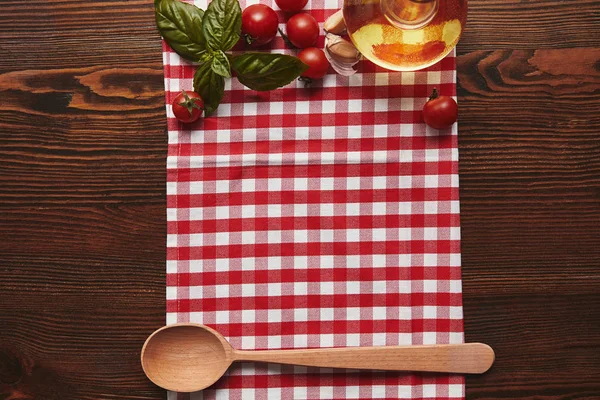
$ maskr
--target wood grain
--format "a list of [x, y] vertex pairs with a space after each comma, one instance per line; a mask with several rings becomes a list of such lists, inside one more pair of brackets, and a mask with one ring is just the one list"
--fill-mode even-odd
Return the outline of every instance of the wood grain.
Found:
[[595, 47], [600, 47], [600, 3], [595, 0], [575, 0], [571, 1], [551, 0], [468, 0], [468, 17], [466, 30], [459, 46], [459, 51], [466, 52], [481, 50], [494, 50], [517, 49], [523, 50], [556, 48]]
[[[166, 394], [144, 378], [138, 359], [142, 342], [154, 329], [164, 324], [165, 198], [166, 130], [162, 89], [161, 43], [154, 27], [151, 1], [3, 0], [0, 9], [0, 319], [0, 399], [164, 399]], [[467, 378], [468, 399], [600, 399], [600, 211], [600, 2], [593, 0], [470, 0], [468, 25], [458, 49], [461, 205], [466, 340], [490, 343], [498, 353], [494, 367], [484, 376]]]
[[600, 397], [600, 315], [597, 311], [600, 307], [600, 156], [600, 49], [596, 47], [559, 49], [472, 51], [458, 57], [460, 124], [459, 146], [460, 150], [461, 209], [465, 329], [467, 341], [485, 341], [495, 349], [497, 357], [493, 370], [482, 376], [468, 376], [467, 381], [468, 398], [568, 399], [572, 398], [595, 399]]
[[0, 10], [0, 154], [0, 372], [0, 399], [165, 399], [165, 393], [146, 379], [139, 364], [139, 350], [147, 335], [164, 322], [164, 297], [166, 140], [160, 36], [155, 32], [151, 1], [108, 2], [52, 1], [4, 1]]

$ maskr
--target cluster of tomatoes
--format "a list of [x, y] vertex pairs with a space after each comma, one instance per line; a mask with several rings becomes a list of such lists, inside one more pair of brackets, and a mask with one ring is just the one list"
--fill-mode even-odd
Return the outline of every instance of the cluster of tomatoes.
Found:
[[[320, 79], [326, 74], [329, 68], [329, 63], [323, 51], [315, 46], [319, 37], [320, 29], [316, 19], [308, 13], [299, 13], [306, 5], [309, 0], [274, 0], [280, 9], [286, 13], [294, 15], [289, 18], [286, 24], [286, 33], [282, 34], [288, 43], [301, 50], [298, 55], [299, 59], [310, 67], [301, 76], [310, 79]], [[262, 4], [254, 4], [245, 8], [242, 14], [242, 31], [246, 42], [252, 47], [258, 47], [271, 42], [278, 32], [279, 21], [276, 12], [269, 6]]]
[[[301, 50], [298, 55], [299, 59], [310, 67], [300, 75], [305, 79], [320, 79], [327, 73], [330, 64], [323, 51], [315, 46], [320, 34], [320, 28], [315, 18], [307, 13], [299, 13], [306, 5], [309, 0], [274, 0], [280, 9], [288, 14], [293, 14], [286, 23], [286, 34], [282, 34], [287, 43]], [[262, 4], [254, 4], [245, 8], [242, 14], [242, 32], [246, 43], [252, 47], [259, 47], [270, 43], [279, 31], [279, 20], [275, 11], [269, 6]], [[203, 111], [203, 103], [198, 93], [182, 91], [173, 101], [172, 108], [175, 118], [184, 123], [190, 123], [199, 119]]]
[[[280, 9], [285, 12], [294, 15], [289, 18], [286, 24], [286, 34], [282, 34], [291, 45], [301, 50], [298, 55], [299, 59], [310, 67], [301, 75], [307, 79], [320, 79], [327, 73], [330, 64], [322, 50], [315, 47], [320, 33], [320, 28], [314, 17], [306, 13], [299, 13], [306, 5], [309, 0], [274, 0]], [[270, 43], [277, 34], [279, 22], [276, 12], [268, 6], [263, 4], [256, 4], [246, 7], [242, 14], [242, 30], [246, 43], [252, 47], [258, 47]], [[439, 96], [436, 89], [423, 108], [423, 119], [426, 124], [436, 129], [446, 129], [450, 127], [456, 122], [458, 108], [454, 99], [448, 96]], [[182, 122], [187, 123], [193, 122], [199, 118], [202, 113], [202, 100], [196, 92], [183, 92], [173, 100], [173, 112], [176, 118]]]

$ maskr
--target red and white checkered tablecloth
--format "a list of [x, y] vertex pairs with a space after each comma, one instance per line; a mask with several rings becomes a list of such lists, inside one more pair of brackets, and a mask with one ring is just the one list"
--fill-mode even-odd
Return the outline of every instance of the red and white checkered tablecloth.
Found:
[[[420, 110], [434, 86], [444, 94], [456, 95], [455, 59], [453, 54], [426, 70], [408, 73], [388, 72], [364, 60], [356, 76], [344, 77], [331, 73], [308, 89], [298, 82], [271, 92], [261, 93], [249, 90], [234, 80], [227, 80], [224, 99], [215, 115], [187, 127], [178, 123], [167, 105], [169, 139], [167, 198], [168, 229], [167, 252], [167, 324], [190, 321], [207, 324], [222, 333], [236, 349], [259, 349], [459, 343], [463, 341], [460, 257], [457, 127], [440, 134], [422, 124]], [[169, 394], [169, 399], [464, 399], [463, 376], [405, 373], [344, 371], [246, 363], [233, 366], [228, 375], [211, 388], [197, 394]], [[165, 86], [167, 104], [183, 89], [191, 90], [194, 67], [164, 45]], [[311, 0], [306, 8], [320, 22], [341, 7], [342, 0]], [[289, 52], [280, 37], [276, 38], [270, 51]], [[207, 0], [198, 0], [195, 4], [205, 10]], [[272, 0], [260, 0], [278, 10]]]

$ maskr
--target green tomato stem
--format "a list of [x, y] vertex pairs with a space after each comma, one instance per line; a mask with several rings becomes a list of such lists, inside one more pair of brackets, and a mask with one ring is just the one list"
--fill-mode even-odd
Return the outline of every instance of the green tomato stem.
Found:
[[181, 106], [186, 108], [191, 116], [193, 115], [193, 109], [196, 108], [194, 109], [204, 110], [204, 108], [199, 106], [194, 100], [189, 97], [185, 91], [186, 90], [182, 90], [182, 93], [184, 97], [185, 101], [178, 104]]

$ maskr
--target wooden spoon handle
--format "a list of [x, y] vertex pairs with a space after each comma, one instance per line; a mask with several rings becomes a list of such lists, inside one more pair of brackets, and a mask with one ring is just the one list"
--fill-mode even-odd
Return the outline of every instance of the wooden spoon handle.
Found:
[[481, 343], [468, 343], [466, 344], [402, 346], [364, 347], [287, 350], [242, 351], [235, 350], [233, 356], [236, 361], [253, 361], [319, 367], [336, 368], [431, 372], [464, 373], [478, 374], [487, 371], [493, 363], [495, 356], [491, 347]]

